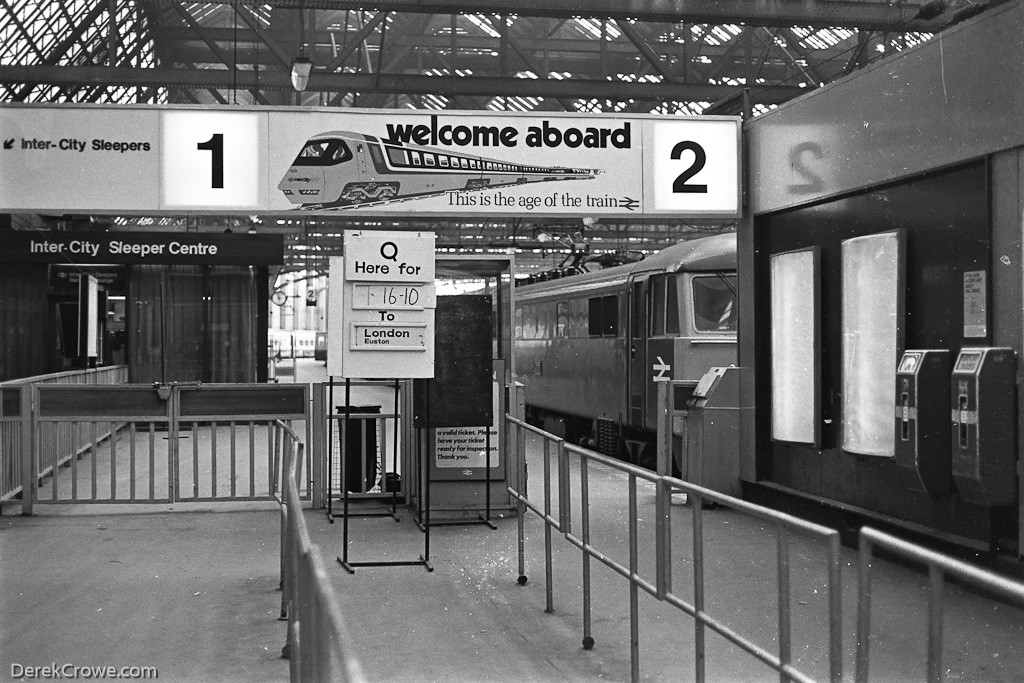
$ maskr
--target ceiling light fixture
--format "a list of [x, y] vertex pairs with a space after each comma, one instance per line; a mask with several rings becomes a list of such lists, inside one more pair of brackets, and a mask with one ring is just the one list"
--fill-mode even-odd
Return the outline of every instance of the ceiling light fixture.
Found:
[[291, 82], [295, 91], [300, 93], [305, 91], [312, 70], [313, 64], [310, 58], [306, 56], [305, 27], [305, 14], [304, 10], [299, 10], [299, 20], [300, 38], [299, 55], [296, 57], [291, 66]]

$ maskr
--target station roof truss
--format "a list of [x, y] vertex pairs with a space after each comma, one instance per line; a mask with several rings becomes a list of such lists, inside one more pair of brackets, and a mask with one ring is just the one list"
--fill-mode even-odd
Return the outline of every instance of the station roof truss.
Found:
[[[178, 0], [0, 0], [0, 101], [279, 105], [400, 109], [696, 115], [710, 113], [758, 115], [795, 96], [849, 74], [879, 58], [927, 40], [979, 4], [960, 0], [899, 1], [881, 0], [736, 0], [572, 0], [519, 0], [464, 3], [451, 0], [267, 0], [215, 0], [207, 3]], [[404, 229], [435, 229], [452, 248], [476, 248], [475, 241], [527, 243], [512, 220], [466, 234], [464, 222], [402, 221]], [[665, 235], [680, 236], [680, 226], [600, 221], [617, 240], [622, 233], [655, 243]], [[294, 92], [290, 78], [292, 62], [299, 57], [311, 59], [314, 69], [304, 92]], [[730, 230], [728, 225], [702, 224], [695, 230]]]

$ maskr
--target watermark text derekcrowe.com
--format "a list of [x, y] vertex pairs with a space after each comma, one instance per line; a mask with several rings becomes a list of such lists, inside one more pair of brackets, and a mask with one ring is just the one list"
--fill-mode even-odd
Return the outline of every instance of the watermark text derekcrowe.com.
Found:
[[10, 669], [11, 678], [17, 680], [55, 680], [59, 679], [76, 680], [86, 679], [101, 680], [115, 679], [134, 680], [157, 680], [159, 676], [157, 668], [152, 666], [82, 666], [69, 663], [61, 664], [53, 663], [45, 665], [27, 665], [19, 663], [12, 663]]

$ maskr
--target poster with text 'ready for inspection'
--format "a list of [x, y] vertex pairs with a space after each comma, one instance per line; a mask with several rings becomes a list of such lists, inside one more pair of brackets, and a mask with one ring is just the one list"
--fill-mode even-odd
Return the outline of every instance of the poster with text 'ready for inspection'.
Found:
[[732, 218], [740, 214], [739, 118], [539, 113], [445, 112], [392, 110], [260, 109], [210, 107], [63, 105], [0, 105], [0, 211], [244, 212], [290, 214], [542, 216], [546, 215], [715, 217]]

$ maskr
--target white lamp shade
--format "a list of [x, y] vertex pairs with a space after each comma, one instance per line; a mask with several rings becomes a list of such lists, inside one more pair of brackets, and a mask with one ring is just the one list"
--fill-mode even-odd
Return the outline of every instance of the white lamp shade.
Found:
[[291, 72], [291, 81], [294, 89], [298, 92], [303, 92], [308, 83], [313, 64], [309, 58], [300, 56], [296, 58], [292, 65]]

